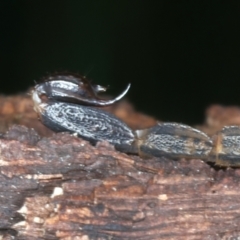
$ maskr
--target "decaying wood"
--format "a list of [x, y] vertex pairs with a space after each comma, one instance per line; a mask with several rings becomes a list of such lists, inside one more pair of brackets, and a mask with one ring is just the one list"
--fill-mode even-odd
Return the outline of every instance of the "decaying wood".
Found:
[[[106, 142], [98, 143], [96, 147], [81, 139], [66, 133], [55, 134], [41, 125], [32, 109], [30, 100], [26, 97], [17, 96], [10, 98], [1, 97], [0, 106], [0, 116], [2, 136], [0, 142], [0, 232], [3, 239], [152, 239], [240, 239], [240, 169], [232, 169], [216, 168], [198, 159], [186, 160], [182, 159], [178, 161], [169, 159], [161, 158], [142, 159], [137, 156], [129, 155], [115, 151], [114, 147]], [[137, 113], [126, 103], [121, 103], [112, 108], [107, 108], [119, 116], [132, 127], [147, 127], [154, 124], [156, 120]], [[215, 131], [225, 120], [223, 112], [231, 110], [227, 108], [217, 116], [214, 112], [214, 121], [218, 122], [213, 127], [208, 115], [206, 123], [201, 127], [208, 133]], [[240, 124], [240, 113], [239, 108], [232, 108], [234, 118], [239, 120], [235, 120], [234, 124]], [[207, 114], [213, 114], [211, 108]]]

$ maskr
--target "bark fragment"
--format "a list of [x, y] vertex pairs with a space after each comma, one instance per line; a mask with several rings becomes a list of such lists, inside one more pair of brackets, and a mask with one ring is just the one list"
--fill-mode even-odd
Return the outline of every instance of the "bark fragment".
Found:
[[[0, 112], [3, 133], [0, 142], [0, 232], [3, 239], [140, 239], [238, 239], [240, 235], [240, 204], [239, 199], [240, 169], [216, 168], [198, 159], [176, 161], [171, 159], [161, 158], [143, 159], [137, 156], [124, 154], [117, 151], [108, 142], [102, 142], [94, 146], [83, 140], [66, 133], [54, 134], [39, 123], [31, 108], [25, 107], [32, 102], [26, 98], [17, 96], [18, 100], [11, 98], [7, 100], [2, 97]], [[16, 115], [22, 113], [17, 122], [28, 127], [13, 125], [6, 133], [6, 128], [16, 122]], [[138, 113], [133, 113], [137, 128], [142, 124], [138, 122]], [[12, 109], [3, 104], [13, 101]], [[124, 112], [124, 109], [118, 110], [112, 110]], [[212, 127], [207, 127], [210, 133]]]

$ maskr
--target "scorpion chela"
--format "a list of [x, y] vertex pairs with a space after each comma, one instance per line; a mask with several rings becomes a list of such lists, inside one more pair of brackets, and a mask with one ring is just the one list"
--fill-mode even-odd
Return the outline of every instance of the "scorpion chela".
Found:
[[141, 156], [148, 156], [178, 158], [197, 158], [212, 162], [220, 166], [240, 166], [240, 127], [236, 126], [226, 126], [214, 136], [210, 137], [201, 131], [186, 125], [177, 123], [160, 123], [150, 128], [139, 130], [133, 130], [118, 118], [107, 112], [96, 107], [107, 106], [113, 104], [123, 98], [130, 88], [130, 83], [127, 87], [118, 97], [108, 100], [103, 99], [98, 96], [98, 92], [104, 92], [108, 89], [99, 85], [93, 85], [86, 77], [70, 74], [54, 74], [45, 78], [43, 82], [36, 85], [31, 93], [34, 104], [34, 108], [43, 124], [49, 128], [57, 132], [68, 132], [77, 134], [80, 137], [89, 141], [93, 144], [99, 141], [107, 141], [115, 146], [116, 150], [132, 154], [138, 154]]

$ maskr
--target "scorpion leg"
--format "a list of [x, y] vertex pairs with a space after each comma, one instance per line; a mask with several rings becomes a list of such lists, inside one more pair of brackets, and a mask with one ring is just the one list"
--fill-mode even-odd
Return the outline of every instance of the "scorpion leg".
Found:
[[226, 126], [218, 133], [212, 137], [213, 141], [213, 148], [210, 154], [210, 155], [209, 159], [214, 162], [217, 164], [215, 165], [224, 166], [232, 166], [239, 167], [240, 165], [240, 127], [238, 126]]
[[135, 134], [137, 135], [138, 139], [137, 144], [139, 151], [139, 155], [150, 155], [158, 157], [163, 156], [171, 158], [194, 158], [207, 159], [208, 156], [212, 148], [212, 141], [207, 135], [202, 132], [198, 130], [185, 125], [174, 123], [160, 123], [155, 126], [151, 128], [143, 130], [137, 130]]

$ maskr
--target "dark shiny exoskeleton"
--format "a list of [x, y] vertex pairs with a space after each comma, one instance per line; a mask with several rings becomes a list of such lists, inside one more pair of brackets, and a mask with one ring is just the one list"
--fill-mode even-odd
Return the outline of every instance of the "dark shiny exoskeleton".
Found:
[[220, 132], [211, 138], [204, 133], [198, 130], [186, 125], [174, 123], [159, 123], [151, 128], [139, 130], [132, 130], [122, 121], [106, 111], [99, 109], [99, 107], [113, 104], [121, 99], [126, 94], [130, 87], [130, 83], [127, 87], [124, 92], [117, 97], [109, 100], [103, 99], [98, 96], [98, 92], [105, 92], [106, 88], [99, 85], [94, 85], [84, 77], [75, 75], [63, 74], [55, 74], [47, 77], [44, 82], [36, 85], [32, 92], [32, 98], [34, 102], [34, 107], [44, 125], [53, 130], [58, 132], [65, 131], [76, 134], [81, 137], [93, 143], [100, 141], [107, 141], [115, 146], [119, 150], [126, 153], [139, 154], [143, 156], [150, 156], [176, 158], [199, 158], [208, 161], [214, 162], [218, 165], [225, 166], [240, 166], [240, 128], [236, 126], [232, 126], [226, 127]]

